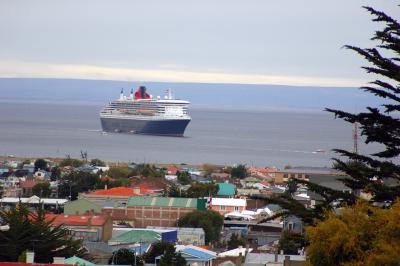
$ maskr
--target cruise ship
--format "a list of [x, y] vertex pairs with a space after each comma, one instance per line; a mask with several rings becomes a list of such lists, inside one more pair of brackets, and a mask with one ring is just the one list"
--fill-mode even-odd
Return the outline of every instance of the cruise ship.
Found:
[[131, 90], [130, 96], [125, 96], [122, 89], [119, 99], [111, 102], [100, 112], [100, 117], [102, 128], [104, 132], [117, 132], [143, 134], [171, 136], [183, 136], [185, 130], [191, 119], [188, 113], [188, 105], [191, 103], [187, 101], [174, 99], [170, 90], [168, 90], [164, 98], [158, 96], [154, 98], [146, 92], [146, 86], [141, 86], [134, 92]]

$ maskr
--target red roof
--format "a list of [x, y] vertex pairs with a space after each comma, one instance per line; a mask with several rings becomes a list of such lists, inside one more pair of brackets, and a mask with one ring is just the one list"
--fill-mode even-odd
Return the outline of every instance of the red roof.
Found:
[[106, 175], [105, 176], [101, 176], [100, 179], [103, 181], [108, 181], [106, 180], [113, 182], [117, 180], [113, 178]]
[[138, 196], [138, 194], [136, 193], [134, 193], [133, 189], [128, 187], [115, 187], [115, 188], [99, 190], [97, 190], [95, 191], [87, 194], [92, 195], [102, 195], [119, 196]]
[[21, 188], [33, 188], [37, 183], [38, 185], [38, 181], [34, 180], [27, 180], [20, 183], [20, 185]]
[[158, 187], [149, 185], [146, 183], [142, 183], [139, 185], [140, 191], [141, 194], [145, 194], [149, 193], [162, 191], [163, 189]]
[[167, 169], [167, 173], [173, 175], [175, 175], [177, 173], [178, 169], [176, 166], [169, 166]]
[[99, 215], [75, 215], [53, 214], [46, 214], [46, 220], [53, 220], [52, 225], [55, 226], [61, 225], [72, 226], [86, 226], [90, 225], [97, 226], [101, 226], [105, 224], [107, 222], [108, 218], [107, 216]]
[[270, 187], [271, 185], [267, 180], [263, 180], [258, 183], [261, 183], [263, 185]]

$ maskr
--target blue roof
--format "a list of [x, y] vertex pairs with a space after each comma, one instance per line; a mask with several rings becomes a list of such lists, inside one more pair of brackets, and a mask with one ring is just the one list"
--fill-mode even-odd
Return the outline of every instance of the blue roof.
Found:
[[130, 247], [128, 248], [136, 253], [136, 254], [141, 255], [142, 255], [148, 251], [150, 246], [152, 245], [149, 243], [144, 243], [139, 246]]
[[196, 249], [190, 248], [185, 248], [179, 251], [180, 252], [193, 257], [198, 258], [198, 259], [207, 261], [215, 258], [216, 257], [208, 253], [204, 252], [201, 251]]

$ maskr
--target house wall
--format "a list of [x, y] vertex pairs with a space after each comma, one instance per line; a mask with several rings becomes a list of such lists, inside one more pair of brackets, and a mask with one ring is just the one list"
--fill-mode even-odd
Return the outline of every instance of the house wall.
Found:
[[197, 209], [194, 208], [187, 208], [167, 207], [145, 206], [127, 206], [129, 207], [111, 208], [102, 208], [102, 214], [108, 215], [114, 220], [119, 220], [132, 221], [134, 226], [137, 227], [158, 226], [163, 227], [172, 227], [177, 225], [177, 220], [183, 216]]
[[140, 206], [129, 206], [128, 209], [133, 212], [133, 217], [135, 217], [135, 226], [139, 227], [154, 226], [162, 226], [169, 227], [177, 225], [177, 220], [183, 216], [195, 210], [194, 208], [188, 208], [166, 207]]
[[84, 194], [85, 193], [79, 195], [79, 197], [83, 199], [88, 199], [88, 200], [96, 202], [97, 201], [101, 201], [126, 202], [129, 198], [131, 196], [125, 196], [107, 195], [98, 195]]
[[284, 173], [280, 172], [276, 172], [275, 174], [274, 172], [275, 178], [275, 183], [278, 184], [283, 184], [286, 180], [284, 178]]
[[205, 245], [205, 235], [203, 232], [202, 234], [198, 233], [199, 234], [192, 232], [178, 231], [178, 244], [191, 245]]
[[223, 215], [230, 212], [241, 212], [245, 210], [247, 208], [244, 206], [238, 206], [220, 205], [212, 205], [211, 208], [213, 210], [220, 213], [222, 215]]
[[102, 242], [106, 242], [112, 238], [113, 222], [114, 221], [110, 218], [109, 217], [103, 227], [102, 234]]

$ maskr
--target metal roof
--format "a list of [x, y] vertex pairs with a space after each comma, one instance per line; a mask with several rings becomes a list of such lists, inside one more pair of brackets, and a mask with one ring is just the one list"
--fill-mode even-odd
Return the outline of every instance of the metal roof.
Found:
[[194, 260], [209, 261], [216, 258], [217, 254], [215, 252], [201, 248], [196, 246], [188, 245], [187, 246], [183, 245], [176, 245], [176, 251], [181, 253], [187, 261], [188, 260]]
[[235, 195], [235, 185], [228, 183], [218, 183], [218, 190], [217, 195], [222, 196], [231, 196]]
[[68, 258], [64, 260], [64, 263], [67, 264], [77, 265], [88, 266], [93, 266], [97, 265], [81, 258], [74, 256], [69, 258]]
[[151, 243], [159, 241], [161, 241], [161, 234], [152, 230], [132, 230], [113, 238], [108, 242], [127, 243], [141, 243], [139, 242]]
[[171, 207], [192, 208], [197, 208], [198, 204], [198, 199], [194, 198], [182, 198], [162, 197], [140, 196], [134, 196], [136, 197], [131, 197], [128, 199], [127, 206], [144, 206], [167, 207]]
[[240, 206], [244, 207], [248, 204], [246, 204], [246, 199], [232, 198], [212, 198], [211, 201], [211, 205], [220, 206], [220, 205], [225, 206]]

